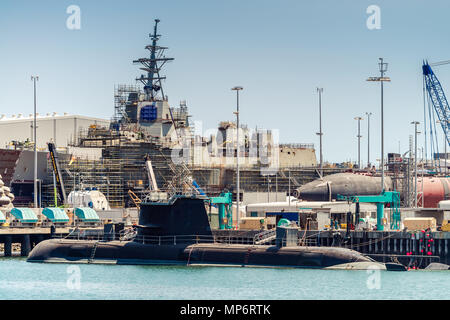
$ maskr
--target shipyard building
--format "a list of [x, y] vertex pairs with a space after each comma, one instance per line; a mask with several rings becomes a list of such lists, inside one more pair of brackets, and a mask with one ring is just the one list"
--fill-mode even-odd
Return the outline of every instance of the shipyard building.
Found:
[[[55, 113], [45, 115], [37, 114], [36, 120], [37, 126], [37, 148], [46, 150], [48, 142], [52, 141], [59, 147], [67, 147], [70, 142], [76, 140], [79, 132], [87, 129], [91, 126], [96, 125], [109, 127], [110, 121], [98, 118], [76, 115], [65, 113], [62, 115]], [[32, 114], [25, 116], [18, 114], [10, 117], [0, 116], [0, 148], [8, 148], [11, 146], [19, 147], [23, 145], [34, 141], [33, 134], [33, 126], [34, 118]]]

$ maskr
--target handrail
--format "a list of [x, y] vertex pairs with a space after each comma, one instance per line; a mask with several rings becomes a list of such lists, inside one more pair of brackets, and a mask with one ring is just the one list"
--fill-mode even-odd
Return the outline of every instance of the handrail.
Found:
[[109, 234], [101, 233], [92, 234], [88, 233], [81, 235], [78, 233], [72, 233], [70, 235], [64, 236], [62, 234], [54, 235], [54, 238], [62, 239], [106, 241], [106, 237], [110, 241], [129, 242], [131, 241], [146, 244], [173, 245], [187, 243], [213, 243], [236, 244], [245, 244], [256, 245], [255, 240], [251, 238], [234, 238], [226, 236], [202, 235], [181, 235], [159, 236], [137, 235], [133, 238], [128, 239], [125, 237], [126, 233], [120, 232], [111, 236]]
[[255, 235], [253, 239], [253, 243], [256, 244], [264, 243], [266, 239], [273, 238], [275, 235], [276, 237], [276, 229], [270, 229], [272, 230], [267, 230], [259, 233]]

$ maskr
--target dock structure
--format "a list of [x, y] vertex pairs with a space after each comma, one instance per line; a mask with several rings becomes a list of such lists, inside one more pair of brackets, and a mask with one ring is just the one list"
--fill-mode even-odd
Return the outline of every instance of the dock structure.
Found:
[[70, 231], [69, 228], [59, 228], [53, 232], [51, 228], [5, 228], [0, 230], [0, 244], [3, 244], [3, 254], [5, 257], [9, 257], [13, 255], [13, 244], [20, 244], [20, 256], [27, 256], [34, 247], [40, 242], [51, 238], [54, 236], [60, 236], [60, 237], [68, 235]]
[[[397, 261], [407, 266], [412, 266], [420, 268], [426, 267], [429, 263], [436, 262], [446, 264], [450, 264], [450, 232], [424, 232], [420, 231], [414, 232], [384, 231], [350, 231], [350, 232], [334, 230], [322, 231], [312, 230], [308, 231], [302, 230], [298, 230], [298, 244], [303, 246], [322, 247], [340, 247], [352, 249], [368, 256], [379, 262], [384, 262]], [[228, 241], [232, 243], [255, 243], [255, 241], [262, 232], [258, 230], [245, 231], [225, 230], [216, 230], [212, 233], [218, 241]], [[275, 244], [275, 240], [271, 239], [267, 244]]]

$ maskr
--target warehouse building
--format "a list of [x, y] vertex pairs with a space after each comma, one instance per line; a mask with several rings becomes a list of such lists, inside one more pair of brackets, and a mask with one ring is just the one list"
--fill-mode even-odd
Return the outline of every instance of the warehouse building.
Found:
[[[61, 116], [56, 113], [51, 114], [47, 113], [46, 115], [37, 114], [37, 149], [47, 149], [47, 142], [53, 141], [60, 148], [68, 146], [69, 142], [76, 141], [78, 136], [83, 130], [87, 130], [91, 125], [95, 125], [109, 128], [110, 121], [103, 119], [78, 115], [73, 115], [65, 113]], [[34, 118], [32, 114], [26, 117], [19, 113], [8, 118], [3, 115], [0, 116], [0, 148], [9, 148], [13, 145], [19, 145], [28, 143], [33, 141], [33, 124]]]

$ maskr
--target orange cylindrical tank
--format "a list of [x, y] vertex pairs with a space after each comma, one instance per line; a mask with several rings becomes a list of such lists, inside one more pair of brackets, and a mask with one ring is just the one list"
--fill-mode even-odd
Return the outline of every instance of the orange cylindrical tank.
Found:
[[[418, 178], [417, 185], [418, 193], [418, 206], [422, 206], [422, 202], [424, 208], [437, 208], [440, 201], [450, 199], [450, 181], [448, 178], [438, 177], [424, 177], [422, 182], [422, 178]], [[421, 196], [422, 191], [423, 189], [423, 193]]]

